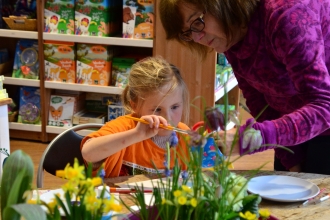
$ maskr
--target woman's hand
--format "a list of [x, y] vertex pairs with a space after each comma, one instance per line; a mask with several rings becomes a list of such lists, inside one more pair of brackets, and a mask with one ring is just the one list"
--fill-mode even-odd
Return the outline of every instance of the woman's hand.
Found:
[[290, 172], [301, 172], [302, 169], [301, 164], [298, 164], [294, 166], [289, 169]]
[[138, 134], [143, 140], [150, 138], [158, 134], [159, 129], [159, 125], [162, 124], [166, 126], [168, 125], [167, 120], [161, 116], [153, 115], [145, 115], [140, 118], [148, 122], [150, 124], [146, 124], [139, 122], [138, 121], [136, 128], [135, 126], [135, 130]]
[[240, 154], [238, 136], [235, 140], [236, 133], [236, 128], [234, 128], [226, 131], [222, 131], [218, 132], [218, 140], [216, 140], [217, 143], [222, 153], [226, 156], [239, 156]]

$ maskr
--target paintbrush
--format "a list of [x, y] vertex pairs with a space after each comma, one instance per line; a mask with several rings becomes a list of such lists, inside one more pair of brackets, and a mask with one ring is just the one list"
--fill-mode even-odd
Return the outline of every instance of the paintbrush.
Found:
[[[184, 130], [171, 126], [166, 126], [162, 124], [160, 124], [159, 127], [164, 129], [173, 131], [185, 134], [190, 134], [190, 131], [188, 130]], [[147, 121], [143, 119], [137, 118], [136, 118], [128, 115], [124, 116], [135, 121], [137, 121], [145, 124], [149, 124], [149, 122], [147, 122]]]

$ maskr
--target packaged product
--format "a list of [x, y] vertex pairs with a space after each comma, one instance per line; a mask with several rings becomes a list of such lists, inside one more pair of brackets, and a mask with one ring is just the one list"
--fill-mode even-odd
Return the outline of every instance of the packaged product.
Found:
[[75, 83], [76, 72], [75, 51], [74, 43], [72, 42], [48, 41], [44, 41], [45, 73], [45, 81], [54, 81], [70, 83]]

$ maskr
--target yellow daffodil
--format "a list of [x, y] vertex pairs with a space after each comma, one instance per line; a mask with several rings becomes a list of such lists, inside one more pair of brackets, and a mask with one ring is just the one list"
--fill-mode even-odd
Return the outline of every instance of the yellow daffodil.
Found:
[[37, 204], [37, 200], [33, 199], [29, 199], [28, 201], [27, 199], [27, 204]]
[[173, 193], [174, 196], [177, 197], [181, 196], [182, 192], [181, 190], [175, 190]]
[[187, 198], [184, 196], [179, 196], [177, 201], [179, 201], [177, 202], [181, 205], [185, 205], [187, 201]]
[[98, 186], [102, 184], [102, 179], [100, 177], [96, 177], [92, 179], [92, 185], [94, 186]]
[[120, 204], [116, 204], [116, 203], [112, 205], [113, 211], [117, 212], [121, 212], [122, 210], [122, 206]]
[[70, 197], [73, 193], [74, 194], [78, 192], [77, 184], [74, 183], [76, 182], [69, 181], [63, 185], [62, 184], [62, 188], [64, 192], [68, 192], [70, 195]]
[[71, 168], [67, 174], [68, 175], [67, 178], [70, 179], [85, 179], [84, 170], [85, 172], [85, 167], [83, 166], [79, 166], [79, 163], [77, 159], [74, 160], [74, 165], [72, 169]]
[[183, 188], [181, 189], [187, 193], [192, 193], [192, 189], [189, 187], [185, 185], [180, 186]]
[[162, 205], [166, 204], [169, 205], [173, 205], [175, 204], [171, 201], [164, 198], [162, 198]]
[[243, 214], [241, 211], [239, 214], [240, 217], [244, 219], [251, 220], [256, 220], [257, 218], [256, 214], [251, 213], [250, 211], [247, 211]]
[[105, 213], [112, 211], [120, 212], [122, 210], [122, 206], [118, 203], [115, 201], [114, 196], [110, 196], [112, 197], [109, 199], [103, 199], [104, 208], [103, 211]]
[[85, 172], [85, 167], [83, 166], [79, 166], [79, 163], [77, 159], [75, 159], [74, 164], [74, 165], [72, 168], [68, 163], [64, 170], [57, 170], [56, 172], [56, 176], [64, 178], [71, 180], [74, 180], [85, 179], [84, 170]]
[[56, 176], [61, 178], [65, 178], [65, 171], [63, 170], [57, 170], [56, 172]]
[[96, 197], [95, 195], [91, 194], [85, 197], [85, 199], [84, 204], [86, 205], [86, 209], [90, 211], [93, 211], [98, 209], [99, 207], [100, 209], [101, 204], [101, 200]]
[[269, 218], [270, 214], [269, 210], [265, 209], [260, 209], [259, 211], [260, 217], [268, 219], [266, 218]]
[[49, 208], [52, 212], [53, 212], [57, 204], [57, 200], [54, 198], [47, 204]]
[[190, 203], [192, 207], [196, 207], [197, 205], [197, 199], [196, 198], [192, 198], [190, 201]]

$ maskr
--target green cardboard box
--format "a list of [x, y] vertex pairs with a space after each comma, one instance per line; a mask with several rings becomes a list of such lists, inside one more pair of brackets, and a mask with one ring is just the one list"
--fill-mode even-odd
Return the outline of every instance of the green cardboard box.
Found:
[[68, 35], [74, 34], [74, 0], [46, 0], [45, 4], [44, 15], [45, 23], [44, 28], [44, 32], [51, 33], [66, 34], [70, 34]]

